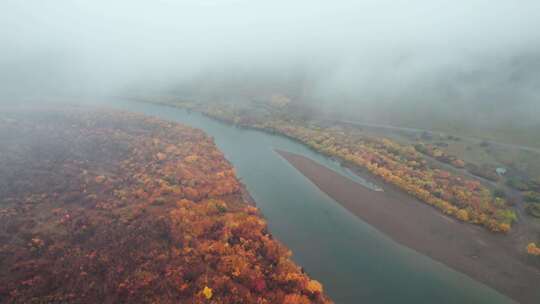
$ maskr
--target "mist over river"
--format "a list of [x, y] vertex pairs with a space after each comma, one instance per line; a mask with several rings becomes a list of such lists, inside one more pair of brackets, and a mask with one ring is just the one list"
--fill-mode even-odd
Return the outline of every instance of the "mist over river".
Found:
[[214, 138], [216, 143], [236, 169], [238, 177], [244, 183], [268, 222], [271, 233], [293, 251], [293, 259], [314, 278], [322, 282], [327, 293], [335, 302], [347, 304], [368, 303], [511, 303], [512, 301], [494, 290], [427, 257], [396, 243], [346, 210], [320, 190], [273, 150], [278, 149], [304, 155], [362, 184], [362, 179], [353, 175], [337, 163], [289, 139], [257, 131], [238, 128], [215, 121], [197, 113], [190, 113], [181, 109], [142, 103], [115, 100], [106, 105], [134, 112], [150, 115], [202, 129]]

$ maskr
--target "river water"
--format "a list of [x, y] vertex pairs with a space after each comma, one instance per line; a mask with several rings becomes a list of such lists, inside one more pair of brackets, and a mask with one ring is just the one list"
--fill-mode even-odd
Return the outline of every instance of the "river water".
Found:
[[238, 176], [246, 186], [267, 220], [272, 234], [292, 250], [294, 260], [305, 269], [308, 274], [323, 283], [326, 293], [337, 303], [351, 304], [364, 303], [512, 303], [509, 299], [492, 289], [427, 257], [396, 243], [344, 209], [339, 204], [322, 192], [273, 150], [279, 149], [304, 155], [338, 172], [359, 182], [364, 181], [333, 161], [292, 140], [258, 131], [242, 129], [215, 121], [197, 113], [189, 113], [185, 110], [150, 104], [131, 102], [114, 102], [113, 106], [126, 110], [156, 116], [164, 119], [183, 123], [203, 130], [214, 138], [215, 142], [235, 168]]

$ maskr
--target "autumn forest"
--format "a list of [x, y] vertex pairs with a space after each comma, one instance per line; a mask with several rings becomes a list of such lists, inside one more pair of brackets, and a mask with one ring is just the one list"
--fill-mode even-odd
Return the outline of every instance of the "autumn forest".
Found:
[[320, 283], [312, 279], [290, 259], [291, 252], [272, 237], [262, 216], [247, 192], [235, 176], [234, 170], [214, 144], [212, 139], [201, 131], [179, 124], [139, 115], [105, 110], [90, 111], [78, 109], [7, 111], [0, 120], [0, 135], [3, 140], [0, 149], [0, 176], [11, 176], [0, 181], [0, 303], [285, 303], [330, 303]]

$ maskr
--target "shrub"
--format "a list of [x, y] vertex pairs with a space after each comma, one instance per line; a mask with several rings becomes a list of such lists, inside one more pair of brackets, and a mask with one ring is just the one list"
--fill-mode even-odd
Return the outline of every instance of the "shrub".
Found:
[[539, 203], [540, 203], [540, 193], [531, 191], [527, 191], [529, 192], [524, 193], [524, 200], [528, 202]]
[[529, 243], [526, 248], [527, 248], [527, 253], [534, 256], [540, 256], [540, 248], [534, 243]]
[[465, 166], [466, 170], [472, 174], [489, 180], [492, 181], [498, 181], [501, 177], [496, 173], [495, 168], [489, 165], [485, 165], [479, 166], [471, 163], [467, 163]]
[[529, 186], [521, 179], [517, 178], [509, 178], [506, 183], [508, 186], [514, 189], [522, 191], [527, 191], [529, 190]]
[[535, 217], [540, 218], [540, 204], [538, 203], [530, 203], [526, 208], [527, 213]]
[[501, 222], [508, 223], [512, 223], [515, 221], [517, 221], [517, 217], [514, 211], [512, 210], [507, 209], [505, 210], [498, 210], [497, 213], [497, 217]]
[[467, 211], [463, 209], [460, 209], [457, 213], [456, 215], [458, 219], [462, 221], [467, 222], [469, 221], [469, 215]]
[[497, 188], [493, 190], [493, 196], [496, 197], [502, 198], [506, 198], [506, 193], [504, 189], [500, 188]]

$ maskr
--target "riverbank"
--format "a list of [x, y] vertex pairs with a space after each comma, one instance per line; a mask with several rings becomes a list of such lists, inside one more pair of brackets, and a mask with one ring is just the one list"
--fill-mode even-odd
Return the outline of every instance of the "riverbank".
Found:
[[[197, 105], [190, 103], [174, 103], [169, 105], [196, 111], [215, 120], [243, 128], [256, 130], [287, 137], [303, 144], [317, 152], [337, 159], [341, 162], [353, 163], [355, 168], [366, 168], [373, 174], [396, 186], [424, 202], [437, 208], [443, 213], [467, 222], [480, 225], [493, 232], [507, 233], [517, 218], [514, 209], [502, 198], [494, 195], [493, 190], [474, 179], [468, 179], [461, 175], [442, 170], [439, 165], [432, 166], [423, 155], [410, 146], [401, 145], [386, 138], [370, 137], [353, 130], [340, 130], [323, 126], [313, 126], [295, 118], [284, 118], [279, 116], [262, 117], [251, 112], [245, 113], [227, 106]], [[480, 200], [485, 204], [477, 204]]]
[[314, 161], [300, 155], [282, 151], [276, 151], [320, 189], [346, 209], [364, 221], [373, 226], [397, 242], [442, 263], [491, 287], [521, 303], [538, 303], [540, 299], [540, 290], [536, 287], [540, 281], [540, 269], [535, 261], [526, 255], [519, 245], [521, 236], [518, 228], [507, 235], [490, 233], [478, 226], [467, 225], [442, 214], [432, 207], [385, 183], [383, 192], [372, 191]]

